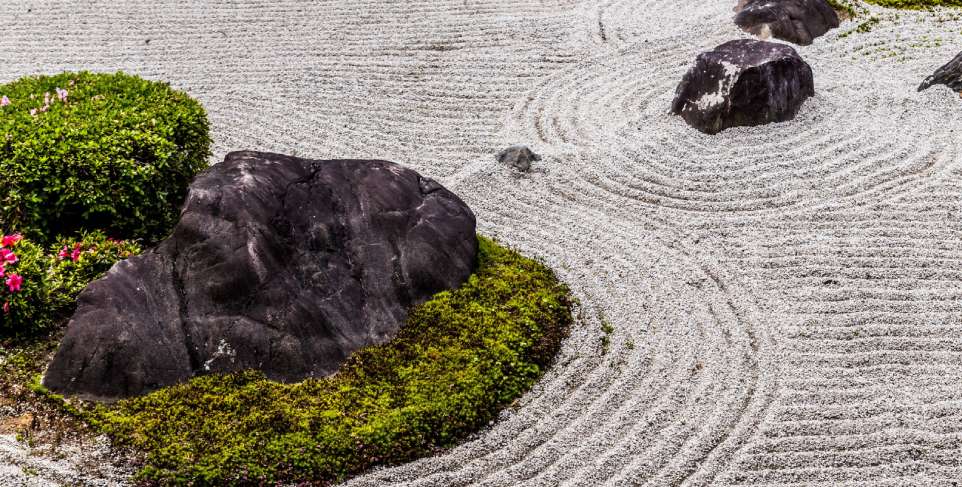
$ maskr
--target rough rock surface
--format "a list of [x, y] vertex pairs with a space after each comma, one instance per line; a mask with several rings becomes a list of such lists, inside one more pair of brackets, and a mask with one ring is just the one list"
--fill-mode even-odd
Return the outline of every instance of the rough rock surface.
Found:
[[274, 380], [292, 381], [333, 373], [354, 349], [390, 339], [404, 320], [409, 307], [442, 290], [458, 287], [471, 274], [476, 258], [475, 216], [459, 198], [436, 182], [390, 162], [347, 160], [317, 161], [266, 153], [236, 152], [198, 177], [191, 186], [181, 218], [170, 237], [145, 254], [120, 262], [102, 279], [91, 284], [80, 296], [79, 305], [43, 383], [53, 391], [102, 400], [133, 396], [204, 373], [258, 369]]
[[682, 116], [690, 125], [703, 132], [713, 134], [730, 127], [786, 121], [794, 117], [804, 100], [815, 94], [812, 69], [790, 46], [769, 42], [743, 39], [726, 42], [712, 50], [698, 55], [694, 65], [684, 76], [676, 91], [671, 112]]
[[736, 8], [735, 23], [745, 31], [765, 39], [772, 37], [801, 45], [810, 45], [814, 39], [839, 26], [839, 18], [835, 10], [824, 0], [741, 0]]
[[514, 145], [505, 149], [498, 154], [497, 159], [500, 163], [509, 164], [516, 169], [523, 172], [529, 171], [533, 162], [542, 160], [540, 155], [534, 153], [529, 147], [522, 145]]
[[962, 51], [958, 55], [946, 64], [938, 69], [931, 75], [924, 80], [919, 87], [918, 92], [937, 84], [942, 84], [947, 86], [951, 89], [962, 94]]

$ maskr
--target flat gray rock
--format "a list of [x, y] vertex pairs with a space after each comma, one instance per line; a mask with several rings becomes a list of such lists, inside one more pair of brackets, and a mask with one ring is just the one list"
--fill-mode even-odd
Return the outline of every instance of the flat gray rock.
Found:
[[79, 298], [78, 308], [43, 382], [51, 390], [101, 401], [137, 395], [202, 374], [258, 369], [274, 380], [289, 382], [332, 374], [357, 348], [389, 340], [404, 322], [408, 309], [438, 292], [458, 287], [473, 272], [477, 250], [474, 214], [459, 198], [436, 182], [390, 162], [350, 160], [317, 161], [266, 153], [236, 152], [200, 175], [192, 184], [181, 217], [171, 236], [144, 254], [116, 264], [105, 277], [90, 284]]
[[497, 155], [497, 159], [500, 163], [507, 164], [522, 172], [528, 172], [531, 168], [532, 163], [541, 160], [541, 156], [533, 152], [529, 147], [522, 145], [515, 145], [507, 148], [502, 151]]

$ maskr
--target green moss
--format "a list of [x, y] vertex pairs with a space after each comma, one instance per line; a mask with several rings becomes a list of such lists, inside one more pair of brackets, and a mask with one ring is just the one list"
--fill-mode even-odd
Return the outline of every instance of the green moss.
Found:
[[828, 4], [839, 13], [842, 18], [852, 18], [857, 15], [856, 6], [852, 2], [854, 0], [827, 0]]
[[15, 431], [17, 439], [33, 447], [44, 449], [58, 446], [65, 440], [73, 440], [79, 437], [93, 439], [91, 428], [77, 417], [66, 403], [53, 401], [49, 396], [38, 394], [34, 386], [49, 362], [59, 343], [61, 335], [60, 330], [56, 330], [51, 335], [15, 341], [0, 340], [0, 403], [3, 407], [0, 413], [0, 420], [32, 418]]
[[904, 9], [920, 9], [936, 7], [962, 7], [962, 0], [866, 0], [867, 2], [886, 7]]
[[354, 354], [336, 376], [293, 384], [272, 383], [257, 372], [205, 376], [143, 396], [88, 410], [87, 417], [121, 445], [129, 445], [146, 453], [146, 466], [140, 473], [141, 478], [166, 484], [218, 485], [296, 481], [333, 482], [374, 466], [406, 461], [451, 445], [485, 425], [536, 381], [558, 350], [572, 320], [569, 291], [548, 268], [481, 237], [478, 269], [460, 289], [440, 293], [413, 310], [396, 338], [383, 345], [368, 347]]
[[611, 336], [614, 331], [614, 327], [607, 319], [603, 314], [599, 314], [599, 319], [601, 323], [601, 327], [602, 335], [601, 337], [602, 353], [605, 354], [607, 353], [610, 346], [610, 342]]
[[877, 17], [873, 16], [858, 25], [855, 32], [861, 33], [865, 33], [871, 31], [881, 20]]
[[163, 238], [175, 222], [189, 183], [196, 173], [206, 167], [210, 144], [207, 116], [199, 103], [166, 84], [123, 74], [97, 74], [82, 72], [26, 77], [0, 88], [0, 175], [0, 231], [19, 231], [43, 245], [51, 243], [60, 235], [71, 235], [82, 230], [101, 230], [120, 238], [139, 238], [152, 241]]
[[934, 7], [962, 7], [962, 0], [865, 0], [862, 2], [859, 0], [826, 0], [839, 14], [842, 19], [852, 19], [869, 13], [865, 7], [865, 3], [873, 4], [891, 8], [916, 10], [933, 8]]

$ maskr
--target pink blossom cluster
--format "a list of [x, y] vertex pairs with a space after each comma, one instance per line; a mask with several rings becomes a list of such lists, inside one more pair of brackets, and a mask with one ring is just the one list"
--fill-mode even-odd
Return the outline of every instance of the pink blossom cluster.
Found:
[[44, 105], [38, 109], [31, 109], [30, 111], [31, 115], [35, 115], [39, 112], [40, 113], [46, 112], [54, 102], [58, 99], [62, 102], [66, 103], [68, 94], [67, 90], [56, 87], [56, 98], [49, 92], [44, 92]]
[[[4, 281], [10, 293], [20, 292], [23, 281], [23, 277], [16, 273], [7, 274], [7, 266], [12, 265], [18, 262], [18, 258], [13, 249], [22, 238], [21, 234], [13, 234], [11, 235], [4, 235], [0, 241], [0, 279], [6, 278]], [[4, 301], [3, 308], [4, 313], [8, 313], [10, 308], [9, 301]]]
[[[69, 94], [68, 90], [57, 87], [55, 89], [55, 93], [45, 92], [43, 96], [44, 104], [39, 108], [30, 109], [30, 115], [36, 116], [38, 113], [42, 113], [48, 111], [52, 104], [59, 100], [61, 103], [67, 103]], [[13, 103], [8, 96], [5, 95], [0, 98], [0, 107], [5, 107], [10, 105]], [[30, 99], [35, 99], [37, 95], [31, 95]], [[73, 83], [71, 80], [71, 86]]]
[[[83, 253], [96, 251], [98, 247], [96, 244], [89, 245], [85, 247], [82, 242], [76, 242], [72, 245], [65, 245], [59, 250], [58, 255], [60, 260], [69, 260], [75, 262], [79, 260]], [[119, 240], [112, 238], [107, 238], [106, 241], [109, 244], [123, 244], [124, 240]]]
[[59, 252], [58, 255], [61, 260], [70, 259], [68, 260], [77, 261], [84, 250], [80, 242], [76, 242], [71, 250], [70, 246], [65, 245]]

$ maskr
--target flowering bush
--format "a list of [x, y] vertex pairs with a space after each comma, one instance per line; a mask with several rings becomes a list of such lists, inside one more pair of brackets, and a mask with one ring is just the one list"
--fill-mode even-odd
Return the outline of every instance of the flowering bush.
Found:
[[0, 191], [0, 221], [4, 226], [20, 229], [25, 236], [45, 246], [59, 235], [71, 235], [83, 230], [103, 229], [116, 236], [154, 241], [164, 237], [175, 222], [189, 183], [196, 173], [206, 167], [210, 144], [207, 115], [199, 103], [166, 84], [123, 74], [98, 74], [83, 72], [24, 78], [0, 87]]
[[72, 311], [76, 297], [90, 282], [100, 277], [116, 262], [142, 252], [140, 246], [131, 241], [125, 241], [109, 238], [99, 231], [80, 235], [79, 239], [61, 239], [52, 248], [57, 251], [54, 259], [52, 251], [49, 256], [50, 264], [50, 273], [49, 278], [50, 294], [48, 300], [51, 306], [63, 313]]
[[35, 306], [36, 303], [42, 303], [46, 294], [44, 257], [42, 249], [37, 245], [24, 240], [20, 234], [3, 235], [0, 246], [0, 302], [0, 335], [6, 335], [25, 327], [32, 329], [38, 325], [43, 326], [42, 306]]
[[79, 239], [62, 239], [47, 251], [19, 234], [3, 235], [0, 239], [0, 273], [3, 285], [0, 289], [0, 336], [20, 336], [29, 335], [48, 328], [65, 318], [72, 310], [77, 296], [89, 282], [99, 277], [117, 261], [139, 253], [141, 248], [134, 242], [113, 240], [98, 231], [79, 235]]

